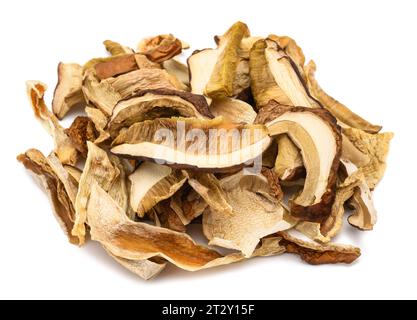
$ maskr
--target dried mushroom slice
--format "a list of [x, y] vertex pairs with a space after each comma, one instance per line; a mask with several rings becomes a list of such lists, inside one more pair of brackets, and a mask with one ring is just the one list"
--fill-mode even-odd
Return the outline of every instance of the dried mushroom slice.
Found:
[[80, 106], [85, 104], [84, 96], [82, 90], [83, 69], [81, 65], [72, 63], [64, 63], [60, 62], [58, 66], [58, 82], [55, 88], [54, 95], [52, 103], [52, 108], [53, 112], [57, 117], [58, 119], [62, 119], [67, 114], [69, 110], [75, 107]]
[[274, 136], [286, 133], [296, 145], [300, 148], [306, 172], [306, 178], [303, 190], [295, 199], [291, 201], [291, 211], [294, 216], [303, 219], [314, 222], [321, 222], [330, 214], [335, 195], [336, 180], [340, 157], [341, 153], [342, 141], [340, 130], [336, 123], [336, 121], [330, 113], [323, 109], [316, 109], [299, 107], [291, 108], [279, 106], [275, 103], [271, 103], [260, 110], [257, 120], [258, 123], [265, 123], [271, 136]]
[[130, 48], [125, 46], [124, 46], [119, 43], [110, 40], [106, 40], [102, 42], [108, 52], [113, 56], [128, 54], [131, 54], [135, 52]]
[[[88, 203], [88, 219], [91, 230], [92, 239], [99, 242], [113, 255], [123, 259], [134, 260], [142, 260], [161, 257], [181, 268], [190, 271], [196, 271], [242, 261], [246, 258], [242, 254], [236, 253], [224, 256], [215, 251], [196, 243], [186, 234], [159, 227], [152, 226], [141, 222], [137, 222], [127, 219], [124, 212], [97, 183], [92, 186], [90, 201]], [[273, 237], [269, 240], [263, 240], [252, 256], [265, 256], [283, 253], [283, 249], [280, 245], [281, 237]]]
[[221, 116], [227, 121], [234, 123], [241, 123], [252, 124], [256, 117], [256, 113], [251, 105], [243, 101], [236, 99], [227, 97], [222, 99], [215, 99], [211, 102], [210, 106], [210, 110], [212, 114], [216, 117]]
[[165, 34], [163, 35], [159, 35], [154, 37], [146, 38], [140, 41], [137, 47], [137, 51], [147, 56], [147, 58], [154, 62], [160, 63], [170, 59], [175, 56], [182, 52], [183, 44], [182, 42], [171, 34]]
[[221, 187], [219, 180], [212, 174], [208, 173], [194, 173], [191, 177], [187, 183], [204, 199], [208, 206], [217, 211], [223, 212], [225, 214], [233, 214], [233, 209], [228, 203], [224, 191]]
[[56, 218], [63, 231], [67, 236], [71, 244], [78, 244], [78, 238], [71, 235], [71, 231], [73, 227], [75, 218], [74, 203], [74, 198], [76, 193], [77, 187], [73, 181], [64, 171], [65, 171], [59, 161], [53, 159], [54, 167], [57, 171], [52, 168], [50, 159], [48, 159], [39, 151], [35, 149], [31, 149], [20, 155], [16, 158], [20, 162], [38, 178], [47, 193], [53, 207], [53, 211]]
[[188, 87], [190, 85], [189, 78], [189, 73], [188, 66], [186, 65], [174, 58], [167, 60], [162, 63], [163, 68], [171, 75], [174, 76], [186, 86]]
[[366, 154], [359, 150], [350, 140], [346, 135], [342, 133], [342, 156], [341, 158], [348, 161], [353, 163], [356, 167], [363, 167], [369, 164], [370, 162], [370, 157]]
[[127, 73], [135, 70], [139, 69], [135, 58], [135, 54], [125, 54], [123, 55], [115, 56], [107, 61], [98, 62], [98, 63], [94, 65], [95, 72], [98, 78], [101, 80]]
[[281, 135], [276, 138], [278, 146], [278, 153], [275, 162], [274, 170], [278, 175], [281, 180], [286, 181], [292, 181], [302, 176], [305, 172], [303, 161], [301, 154], [299, 150], [292, 141], [287, 135]]
[[137, 122], [159, 118], [164, 118], [172, 116], [192, 117], [204, 119], [213, 117], [210, 112], [205, 98], [201, 95], [197, 95], [187, 92], [168, 89], [152, 89], [148, 90], [140, 91], [126, 99], [121, 100], [115, 107], [111, 118], [108, 125], [108, 130], [113, 137], [117, 136], [121, 128], [128, 127]]
[[90, 142], [87, 142], [88, 149], [88, 153], [85, 165], [79, 183], [78, 193], [77, 194], [75, 204], [76, 216], [74, 226], [72, 230], [72, 235], [79, 237], [79, 244], [81, 245], [85, 243], [86, 230], [85, 225], [87, 221], [87, 205], [91, 192], [91, 187], [93, 183], [98, 182], [105, 190], [109, 191], [119, 176], [120, 172], [119, 168], [113, 164], [106, 152]]
[[40, 121], [43, 126], [53, 138], [55, 146], [54, 150], [61, 162], [64, 164], [74, 165], [77, 161], [78, 157], [78, 153], [70, 138], [67, 135], [54, 114], [49, 111], [44, 101], [44, 96], [47, 86], [41, 82], [37, 81], [27, 81], [26, 84], [28, 96], [36, 118]]
[[237, 250], [241, 251], [246, 257], [250, 257], [254, 251], [261, 238], [279, 231], [286, 230], [292, 227], [284, 218], [285, 209], [279, 203], [269, 185], [268, 180], [264, 175], [246, 175], [241, 171], [236, 174], [225, 178], [221, 180], [220, 185], [224, 191], [227, 201], [232, 208], [232, 215], [227, 215], [223, 210], [217, 210], [212, 206], [203, 213], [203, 230], [206, 237], [210, 240], [209, 244]]
[[175, 211], [171, 208], [169, 198], [158, 203], [154, 208], [157, 214], [159, 220], [160, 226], [174, 231], [181, 232], [186, 232], [186, 225], [182, 221]]
[[99, 135], [93, 143], [97, 144], [101, 143], [107, 140], [110, 136], [110, 135], [105, 129], [108, 123], [108, 118], [100, 109], [92, 107], [87, 107], [86, 106], [85, 111], [90, 119], [94, 124], [95, 128]]
[[74, 120], [70, 127], [64, 131], [69, 137], [73, 143], [74, 147], [79, 151], [82, 156], [86, 157], [88, 152], [87, 147], [87, 141], [95, 141], [97, 136], [94, 124], [90, 118], [82, 116], [77, 116]]
[[333, 244], [320, 245], [316, 243], [304, 241], [295, 237], [287, 232], [279, 232], [278, 235], [283, 237], [279, 244], [285, 248], [287, 253], [293, 253], [299, 255], [301, 259], [310, 264], [314, 265], [327, 264], [344, 263], [349, 264], [355, 261], [361, 254], [360, 249], [352, 246]]
[[356, 147], [370, 158], [370, 162], [366, 165], [361, 167], [366, 179], [367, 184], [372, 191], [375, 188], [382, 178], [385, 172], [386, 166], [386, 160], [388, 155], [390, 142], [394, 135], [390, 132], [374, 134], [370, 134], [358, 129], [352, 128], [346, 128], [342, 131]]
[[190, 224], [193, 220], [202, 215], [207, 206], [206, 201], [196, 192], [187, 185], [186, 185], [173, 195], [170, 199], [170, 205], [171, 209], [175, 212], [183, 224], [186, 225]]
[[320, 101], [322, 105], [334, 115], [343, 125], [359, 129], [369, 133], [377, 133], [383, 128], [380, 126], [371, 124], [367, 121], [356, 114], [347, 107], [327, 94], [319, 85], [315, 77], [316, 66], [314, 61], [310, 61], [305, 68], [305, 73], [307, 78], [307, 82], [308, 88], [310, 92], [314, 97]]
[[115, 154], [126, 157], [134, 158], [160, 160], [171, 166], [182, 168], [189, 168], [210, 171], [227, 171], [244, 166], [249, 165], [267, 149], [271, 141], [263, 125], [251, 125], [231, 124], [220, 118], [208, 120], [185, 118], [164, 118], [136, 123], [121, 133], [113, 142], [111, 151]]
[[159, 202], [172, 196], [175, 192], [181, 188], [188, 178], [186, 172], [178, 170], [174, 170], [169, 167], [150, 162], [143, 162], [129, 177], [131, 186], [130, 193], [130, 205], [139, 217], [143, 217], [146, 212], [152, 208]]
[[247, 87], [248, 78], [246, 76], [236, 77], [237, 74], [243, 75], [248, 73], [247, 64], [241, 61], [239, 54], [239, 49], [242, 39], [249, 36], [249, 29], [243, 22], [237, 22], [221, 37], [217, 49], [206, 49], [194, 52], [192, 56], [188, 58], [188, 64], [191, 78], [190, 83], [192, 92], [198, 94], [204, 94], [211, 98], [221, 98], [234, 96], [240, 87]]

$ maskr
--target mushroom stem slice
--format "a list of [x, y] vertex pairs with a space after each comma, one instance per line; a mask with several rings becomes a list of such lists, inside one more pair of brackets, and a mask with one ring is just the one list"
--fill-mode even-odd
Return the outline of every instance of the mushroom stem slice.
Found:
[[55, 89], [52, 104], [52, 109], [54, 114], [56, 115], [58, 119], [62, 119], [68, 112], [71, 108], [85, 104], [84, 96], [82, 90], [82, 73], [83, 69], [81, 65], [77, 64], [66, 64], [61, 62], [58, 66], [58, 82]]
[[301, 174], [305, 171], [301, 154], [299, 150], [288, 136], [285, 134], [277, 137], [278, 151], [275, 163], [274, 169], [277, 174], [281, 180], [287, 181], [291, 181], [299, 178]]
[[300, 150], [302, 155], [304, 166], [306, 170], [306, 178], [303, 190], [295, 199], [291, 201], [291, 211], [296, 217], [314, 222], [321, 222], [330, 214], [335, 195], [336, 181], [342, 145], [342, 140], [340, 130], [334, 118], [330, 113], [323, 109], [297, 107], [291, 108], [279, 106], [274, 102], [271, 103], [260, 110], [256, 123], [265, 123], [271, 136], [275, 136], [286, 133]]
[[64, 128], [60, 124], [58, 120], [53, 113], [49, 111], [44, 101], [44, 96], [47, 86], [39, 81], [27, 81], [26, 84], [28, 96], [33, 110], [36, 117], [51, 136], [53, 137], [55, 146], [54, 150], [60, 160], [64, 164], [75, 165], [78, 158], [78, 152], [71, 140], [65, 132]]
[[268, 147], [271, 141], [263, 125], [253, 125], [231, 124], [220, 118], [209, 120], [185, 118], [164, 118], [136, 123], [121, 133], [113, 142], [112, 152], [121, 156], [144, 159], [162, 160], [165, 165], [182, 168], [190, 168], [207, 171], [228, 171], [241, 167], [258, 164], [261, 155]]
[[380, 126], [371, 124], [367, 121], [356, 114], [347, 107], [327, 94], [319, 85], [315, 77], [316, 66], [314, 61], [310, 61], [305, 68], [305, 72], [307, 79], [307, 83], [310, 93], [320, 101], [322, 105], [334, 115], [342, 124], [355, 128], [362, 130], [369, 133], [377, 133], [383, 128]]

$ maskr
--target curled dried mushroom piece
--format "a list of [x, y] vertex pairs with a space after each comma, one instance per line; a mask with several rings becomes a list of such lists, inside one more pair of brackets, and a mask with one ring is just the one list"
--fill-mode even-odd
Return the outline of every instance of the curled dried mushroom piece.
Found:
[[[27, 81], [27, 91], [34, 114], [53, 138], [54, 149], [47, 158], [38, 150], [32, 148], [16, 158], [39, 178], [49, 197], [57, 220], [71, 243], [81, 246], [89, 239], [97, 241], [114, 261], [143, 279], [152, 279], [170, 264], [191, 272], [242, 261], [255, 257], [294, 253], [310, 264], [353, 263], [360, 255], [360, 248], [331, 242], [341, 232], [345, 218], [357, 230], [372, 230], [378, 219], [371, 194], [383, 177], [392, 133], [380, 133], [381, 127], [370, 123], [324, 92], [315, 79], [315, 65], [312, 61], [306, 65], [304, 53], [295, 40], [289, 37], [271, 34], [267, 37], [251, 36], [246, 24], [237, 21], [221, 36], [215, 36], [216, 48], [194, 51], [184, 65], [177, 56], [190, 46], [169, 33], [143, 39], [135, 50], [108, 39], [103, 43], [110, 56], [90, 59], [84, 64], [58, 64], [58, 80], [50, 112], [44, 100], [46, 85], [38, 81]], [[78, 113], [69, 128], [64, 128], [59, 121], [69, 112]], [[198, 244], [190, 235], [198, 232]]]

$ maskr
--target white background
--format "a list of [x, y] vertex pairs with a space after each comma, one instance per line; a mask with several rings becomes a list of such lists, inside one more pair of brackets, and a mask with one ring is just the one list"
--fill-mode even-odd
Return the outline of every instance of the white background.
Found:
[[[1, 120], [0, 241], [0, 298], [75, 298], [192, 299], [205, 298], [209, 299], [360, 298], [417, 298], [416, 204], [416, 156], [417, 138], [416, 51], [417, 1], [242, 1], [161, 1], [14, 1], [0, 1]], [[223, 33], [236, 20], [247, 22], [254, 36], [272, 33], [293, 36], [302, 47], [308, 58], [314, 59], [318, 67], [317, 79], [329, 93], [372, 122], [384, 125], [384, 131], [395, 131], [386, 176], [375, 193], [375, 202], [380, 216], [374, 231], [363, 233], [347, 228], [337, 241], [359, 245], [364, 255], [352, 266], [310, 266], [291, 255], [256, 259], [242, 263], [196, 273], [188, 273], [169, 266], [156, 280], [145, 282], [122, 268], [104, 253], [96, 242], [81, 248], [70, 245], [54, 219], [46, 197], [15, 158], [18, 153], [35, 146], [48, 155], [53, 142], [34, 117], [26, 98], [24, 80], [39, 79], [49, 84], [48, 102], [56, 82], [56, 67], [59, 61], [80, 63], [105, 54], [101, 42], [108, 38], [134, 47], [141, 37], [170, 32], [192, 44], [194, 49], [214, 46], [212, 36]]]

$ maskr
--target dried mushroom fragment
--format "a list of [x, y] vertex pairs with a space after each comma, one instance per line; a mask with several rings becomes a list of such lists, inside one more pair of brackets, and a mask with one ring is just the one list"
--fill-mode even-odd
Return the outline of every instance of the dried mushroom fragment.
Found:
[[342, 156], [341, 158], [348, 161], [353, 163], [356, 167], [363, 167], [370, 163], [370, 157], [366, 154], [360, 151], [350, 140], [346, 135], [342, 133]]
[[248, 258], [252, 255], [261, 238], [292, 227], [284, 218], [285, 209], [281, 206], [274, 193], [269, 186], [267, 178], [262, 175], [244, 175], [243, 170], [236, 174], [225, 178], [221, 180], [220, 185], [224, 191], [227, 201], [232, 208], [232, 215], [227, 215], [221, 208], [217, 210], [212, 206], [203, 213], [203, 230], [206, 237], [210, 240], [209, 244], [239, 250]]
[[180, 40], [176, 38], [171, 34], [166, 34], [160, 35], [154, 37], [146, 38], [140, 41], [137, 47], [137, 51], [147, 56], [147, 58], [154, 62], [160, 63], [170, 59], [175, 56], [182, 52], [183, 44]]
[[190, 83], [189, 82], [189, 73], [188, 66], [186, 65], [174, 58], [167, 60], [162, 63], [163, 68], [171, 75], [174, 76], [186, 86], [188, 87]]
[[355, 261], [361, 254], [360, 249], [352, 246], [333, 244], [321, 245], [311, 242], [306, 242], [291, 235], [287, 232], [279, 232], [278, 235], [282, 237], [280, 244], [285, 248], [287, 253], [293, 253], [299, 255], [301, 259], [313, 265], [343, 263], [349, 264]]
[[75, 148], [79, 151], [82, 156], [86, 157], [88, 152], [87, 147], [87, 141], [95, 141], [97, 136], [95, 130], [94, 124], [89, 117], [79, 116], [73, 121], [69, 129], [64, 130], [71, 140]]
[[52, 168], [51, 163], [41, 152], [35, 149], [31, 149], [20, 155], [16, 158], [20, 162], [37, 177], [47, 193], [52, 205], [54, 214], [59, 224], [71, 243], [74, 244], [78, 244], [78, 238], [71, 235], [71, 231], [73, 227], [75, 218], [74, 203], [77, 187], [67, 174], [64, 173], [65, 170], [59, 162], [54, 161], [54, 167], [59, 169], [58, 173]]
[[119, 135], [113, 142], [111, 151], [120, 156], [164, 161], [167, 165], [182, 168], [190, 168], [208, 171], [230, 171], [231, 169], [249, 165], [265, 151], [271, 142], [264, 125], [249, 125], [231, 124], [220, 118], [208, 120], [185, 118], [173, 118], [165, 119], [164, 118], [136, 123]]
[[348, 108], [344, 105], [327, 94], [319, 85], [315, 77], [316, 66], [314, 61], [310, 61], [305, 68], [305, 73], [307, 78], [307, 82], [308, 88], [311, 94], [320, 101], [322, 105], [334, 115], [342, 124], [365, 131], [369, 133], [377, 133], [383, 128], [380, 126], [374, 125], [365, 120], [358, 115], [353, 112]]
[[183, 224], [186, 225], [190, 224], [193, 220], [202, 215], [207, 206], [206, 201], [196, 192], [187, 185], [186, 185], [173, 195], [170, 199], [170, 205], [171, 209], [175, 212]]
[[291, 211], [294, 216], [313, 222], [321, 222], [330, 214], [335, 195], [336, 178], [341, 152], [342, 143], [340, 129], [336, 124], [335, 119], [325, 109], [315, 109], [299, 107], [291, 108], [279, 106], [275, 103], [271, 103], [262, 109], [258, 115], [257, 122], [266, 124], [270, 135], [274, 136], [286, 133], [296, 145], [300, 148], [304, 165], [306, 169], [306, 178], [303, 190], [295, 199], [291, 201]]
[[130, 54], [135, 52], [132, 49], [122, 45], [116, 42], [109, 40], [105, 40], [103, 43], [107, 51], [113, 56], [121, 55], [126, 54]]
[[91, 192], [91, 185], [96, 182], [105, 190], [109, 191], [119, 176], [120, 172], [119, 168], [113, 164], [106, 152], [90, 142], [87, 142], [88, 149], [88, 153], [85, 165], [79, 183], [78, 193], [77, 194], [75, 203], [76, 217], [72, 233], [73, 235], [78, 237], [80, 246], [85, 243], [86, 229], [85, 225], [87, 221], [87, 205]]
[[256, 117], [256, 113], [251, 105], [243, 101], [237, 99], [231, 98], [225, 98], [221, 99], [215, 99], [211, 102], [210, 106], [210, 110], [212, 114], [216, 117], [221, 116], [227, 121], [234, 123], [241, 123], [252, 124]]
[[211, 98], [217, 98], [232, 97], [242, 89], [248, 86], [248, 78], [244, 75], [248, 73], [247, 66], [240, 58], [239, 54], [240, 46], [242, 39], [249, 36], [249, 28], [243, 23], [237, 22], [221, 37], [217, 49], [206, 49], [194, 52], [192, 56], [188, 58], [188, 63], [191, 78], [190, 82], [192, 93], [203, 94]]
[[150, 162], [143, 162], [129, 177], [131, 185], [130, 194], [130, 205], [139, 217], [143, 217], [145, 213], [159, 202], [172, 196], [176, 191], [180, 189], [187, 180], [187, 173], [179, 170], [174, 170], [169, 167]]
[[64, 164], [74, 165], [77, 161], [78, 153], [70, 138], [66, 134], [63, 127], [59, 123], [58, 119], [48, 109], [44, 101], [44, 95], [47, 88], [46, 85], [38, 81], [27, 81], [26, 84], [28, 96], [36, 118], [40, 121], [43, 126], [53, 138], [55, 146], [54, 150], [61, 162]]
[[110, 136], [110, 135], [105, 129], [108, 123], [108, 119], [107, 117], [100, 109], [92, 107], [87, 107], [86, 106], [85, 111], [90, 119], [94, 124], [95, 128], [99, 135], [93, 143], [97, 144], [101, 143], [107, 140]]
[[163, 118], [173, 116], [192, 117], [204, 119], [213, 117], [210, 112], [206, 101], [204, 97], [187, 92], [168, 89], [153, 89], [149, 90], [140, 91], [126, 99], [121, 100], [115, 107], [111, 118], [108, 125], [108, 130], [113, 137], [117, 136], [121, 128], [128, 127], [137, 122], [159, 118]]
[[55, 89], [52, 104], [52, 108], [53, 112], [57, 117], [58, 119], [62, 119], [67, 113], [70, 109], [79, 106], [86, 104], [82, 90], [82, 74], [83, 70], [82, 65], [70, 63], [72, 64], [59, 63], [58, 68], [58, 82]]
[[375, 188], [382, 178], [385, 172], [386, 166], [386, 160], [388, 155], [390, 142], [394, 135], [391, 132], [374, 134], [370, 134], [358, 129], [350, 128], [346, 128], [342, 131], [356, 147], [370, 158], [370, 162], [361, 168], [365, 176], [367, 184], [372, 191]]
[[97, 77], [101, 80], [127, 73], [135, 70], [139, 69], [135, 58], [135, 54], [126, 54], [118, 56], [113, 57], [108, 61], [98, 62], [94, 67]]
[[180, 232], [185, 232], [186, 230], [186, 226], [182, 221], [175, 211], [171, 208], [169, 199], [160, 202], [154, 207], [161, 226], [168, 229]]
[[[242, 261], [246, 258], [241, 254], [236, 253], [224, 256], [215, 251], [201, 245], [196, 244], [188, 235], [164, 228], [152, 226], [141, 222], [137, 222], [127, 219], [123, 211], [100, 186], [94, 183], [88, 205], [88, 219], [91, 230], [91, 236], [93, 240], [98, 241], [113, 255], [123, 259], [134, 260], [141, 260], [160, 257], [187, 271], [196, 271]], [[283, 253], [283, 248], [279, 245], [280, 237], [274, 237], [269, 240], [263, 240], [259, 248], [255, 250], [252, 256], [265, 256]]]
[[299, 150], [287, 135], [281, 135], [276, 138], [278, 146], [278, 153], [275, 162], [274, 170], [278, 175], [281, 180], [287, 181], [291, 181], [297, 179], [305, 173], [303, 161], [301, 154]]

